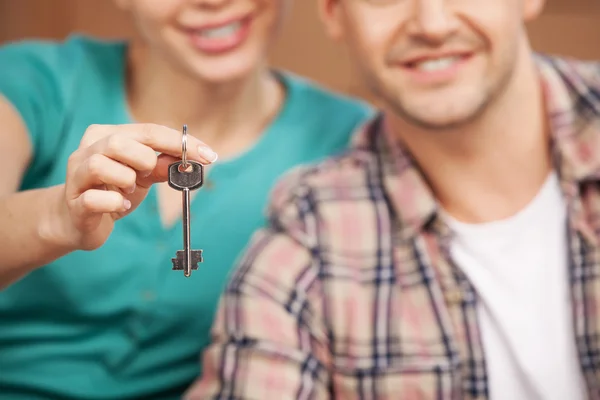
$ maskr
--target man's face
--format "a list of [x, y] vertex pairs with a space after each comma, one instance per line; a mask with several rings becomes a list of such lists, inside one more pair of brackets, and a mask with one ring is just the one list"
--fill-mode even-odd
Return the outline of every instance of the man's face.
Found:
[[544, 0], [321, 0], [321, 11], [330, 34], [348, 45], [355, 62], [370, 88], [392, 111], [412, 124], [434, 130], [458, 126], [474, 119], [496, 98], [510, 79], [518, 61], [518, 54], [527, 45], [524, 22], [538, 15]]

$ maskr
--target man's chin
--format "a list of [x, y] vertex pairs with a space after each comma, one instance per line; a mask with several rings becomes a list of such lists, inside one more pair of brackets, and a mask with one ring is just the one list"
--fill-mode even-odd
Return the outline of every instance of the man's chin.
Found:
[[475, 120], [480, 117], [486, 105], [486, 101], [474, 101], [473, 97], [470, 101], [462, 101], [456, 99], [465, 98], [464, 94], [461, 96], [450, 96], [446, 99], [432, 97], [427, 99], [418, 99], [422, 101], [412, 103], [399, 101], [387, 104], [393, 105], [389, 111], [393, 112], [396, 116], [402, 119], [407, 123], [421, 129], [438, 131], [453, 130], [471, 124]]

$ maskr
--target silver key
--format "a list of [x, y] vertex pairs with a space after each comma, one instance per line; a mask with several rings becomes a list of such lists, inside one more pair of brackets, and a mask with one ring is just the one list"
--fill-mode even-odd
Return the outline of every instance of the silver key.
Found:
[[[191, 276], [191, 270], [198, 270], [198, 264], [203, 261], [202, 254], [202, 250], [192, 250], [190, 236], [190, 192], [199, 188], [203, 185], [203, 176], [204, 172], [202, 164], [194, 161], [185, 160], [173, 163], [169, 167], [168, 182], [170, 187], [182, 192], [183, 220], [183, 250], [177, 251], [176, 257], [171, 259], [173, 266], [172, 270], [183, 270], [186, 277]], [[184, 168], [185, 163], [187, 163], [188, 169]]]

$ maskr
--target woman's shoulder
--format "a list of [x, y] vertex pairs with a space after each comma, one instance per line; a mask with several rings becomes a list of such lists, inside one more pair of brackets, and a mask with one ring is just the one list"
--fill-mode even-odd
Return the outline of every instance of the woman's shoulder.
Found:
[[372, 106], [364, 100], [332, 89], [308, 77], [299, 75], [288, 71], [278, 71], [278, 73], [286, 85], [293, 95], [293, 99], [304, 104], [307, 107], [313, 108], [316, 110], [321, 110], [325, 114], [335, 110], [357, 113], [361, 115], [370, 115], [373, 111]]
[[24, 40], [7, 43], [0, 46], [0, 95], [12, 104], [24, 122], [34, 148], [34, 162], [27, 176], [35, 176], [46, 169], [53, 161], [66, 131], [62, 128], [71, 120], [74, 109], [80, 105], [82, 93], [86, 94], [95, 87], [104, 87], [111, 70], [123, 68], [118, 61], [121, 46], [119, 42], [102, 41], [83, 36], [73, 36], [60, 40]]
[[[50, 111], [50, 104], [57, 114], [67, 111], [77, 102], [83, 87], [88, 90], [92, 87], [102, 86], [122, 70], [125, 50], [125, 42], [104, 40], [81, 35], [72, 35], [61, 40], [33, 39], [10, 42], [0, 46], [0, 93], [5, 97], [23, 114], [27, 114], [29, 109], [33, 114], [29, 116], [36, 120], [40, 117], [34, 111], [38, 109]], [[27, 122], [36, 122], [27, 120], [27, 115], [22, 115]]]
[[276, 71], [280, 78], [287, 89], [286, 103], [278, 119], [278, 126], [286, 134], [278, 136], [296, 150], [303, 149], [310, 152], [310, 157], [318, 157], [327, 156], [347, 147], [351, 139], [375, 114], [375, 108], [363, 100], [334, 90], [323, 85], [310, 78], [301, 76], [285, 71]]
[[351, 131], [361, 124], [375, 115], [375, 108], [364, 100], [335, 90], [327, 87], [310, 78], [302, 76], [286, 71], [277, 71], [287, 88], [288, 92], [288, 102], [295, 111], [293, 115], [301, 119], [302, 126], [317, 132], [324, 130], [330, 131], [332, 130]]
[[9, 42], [0, 46], [0, 79], [31, 79], [35, 81], [42, 79], [54, 81], [59, 85], [73, 80], [90, 70], [115, 61], [123, 56], [124, 42], [103, 40], [81, 35], [73, 35], [60, 40], [38, 39], [29, 39]]
[[59, 57], [78, 56], [92, 54], [95, 52], [114, 52], [122, 51], [126, 41], [122, 40], [103, 39], [80, 34], [73, 34], [61, 39], [45, 39], [41, 38], [35, 39], [30, 38], [10, 41], [3, 43], [0, 47], [0, 53], [4, 55], [36, 57], [50, 61], [55, 60]]

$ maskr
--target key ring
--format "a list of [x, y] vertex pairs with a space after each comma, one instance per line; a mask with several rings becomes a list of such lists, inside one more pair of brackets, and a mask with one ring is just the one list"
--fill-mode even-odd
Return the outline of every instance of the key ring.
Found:
[[183, 125], [182, 138], [182, 165], [184, 169], [188, 169], [187, 156], [187, 125]]

